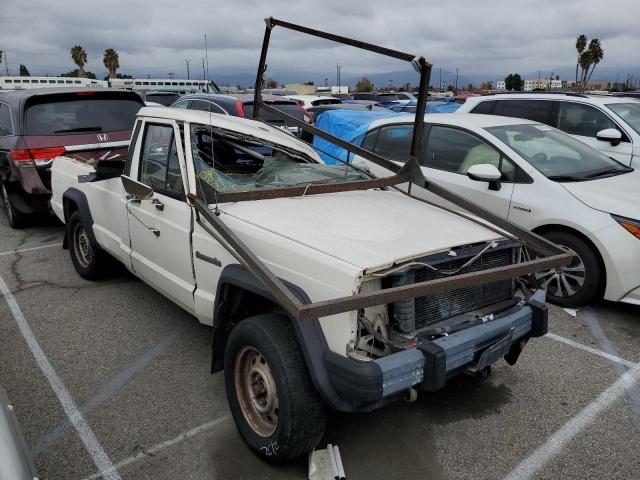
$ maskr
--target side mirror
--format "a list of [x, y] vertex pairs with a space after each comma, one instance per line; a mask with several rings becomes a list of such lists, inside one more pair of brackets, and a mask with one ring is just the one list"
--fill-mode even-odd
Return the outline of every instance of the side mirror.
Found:
[[597, 132], [596, 136], [597, 140], [602, 141], [608, 141], [613, 146], [617, 146], [621, 142], [622, 136], [621, 132], [614, 128], [608, 128]]
[[152, 188], [142, 183], [132, 179], [124, 175], [121, 175], [121, 180], [125, 191], [130, 195], [136, 200], [138, 201], [150, 198], [153, 196], [153, 192]]
[[476, 181], [489, 182], [489, 190], [499, 191], [501, 187], [500, 181], [502, 174], [493, 164], [477, 164], [470, 166], [466, 173], [469, 178]]

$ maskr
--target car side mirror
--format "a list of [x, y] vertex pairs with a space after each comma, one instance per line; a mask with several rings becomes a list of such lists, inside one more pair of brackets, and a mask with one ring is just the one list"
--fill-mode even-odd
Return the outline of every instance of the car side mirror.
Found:
[[125, 175], [121, 175], [121, 180], [125, 191], [135, 200], [139, 201], [151, 198], [153, 196], [153, 192], [152, 188]]
[[608, 141], [613, 146], [617, 146], [621, 142], [622, 136], [621, 132], [614, 128], [608, 128], [597, 132], [596, 136], [597, 140], [602, 141]]
[[485, 163], [486, 164], [477, 164], [470, 166], [466, 173], [469, 178], [475, 181], [489, 182], [489, 190], [499, 191], [501, 188], [501, 184], [500, 180], [502, 176], [501, 172], [494, 165]]

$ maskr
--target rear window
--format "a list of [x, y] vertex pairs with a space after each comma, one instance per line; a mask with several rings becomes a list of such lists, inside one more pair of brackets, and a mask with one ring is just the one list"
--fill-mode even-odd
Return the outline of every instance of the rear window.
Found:
[[511, 117], [522, 118], [550, 125], [553, 106], [553, 101], [549, 100], [500, 100], [493, 112], [494, 115], [498, 115]]
[[[271, 103], [267, 101], [265, 103], [278, 109], [279, 110], [300, 120], [304, 120], [304, 111], [294, 103]], [[261, 109], [259, 112], [260, 121], [261, 120], [271, 123], [284, 123], [284, 120], [271, 113]], [[244, 114], [246, 118], [253, 118], [253, 103], [243, 105]]]
[[[145, 97], [147, 101], [155, 102], [160, 104], [164, 106], [170, 106], [174, 102], [180, 98], [180, 94], [159, 94], [147, 93]], [[150, 83], [155, 84], [155, 81]]]
[[496, 103], [496, 101], [481, 101], [477, 106], [472, 109], [470, 113], [483, 114], [491, 114], [494, 107]]
[[140, 97], [106, 95], [102, 94], [92, 95], [79, 95], [75, 93], [70, 95], [46, 95], [35, 97], [27, 107], [25, 114], [27, 135], [62, 135], [76, 133], [125, 131], [133, 128], [137, 112], [143, 105]]

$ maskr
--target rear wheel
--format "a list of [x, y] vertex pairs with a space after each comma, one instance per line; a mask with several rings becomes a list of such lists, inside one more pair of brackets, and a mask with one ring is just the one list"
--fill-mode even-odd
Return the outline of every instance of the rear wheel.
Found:
[[76, 211], [70, 216], [68, 227], [68, 243], [72, 262], [78, 274], [84, 278], [90, 280], [101, 278], [105, 273], [107, 269], [106, 263], [108, 258], [106, 253], [92, 240], [88, 232], [89, 226], [85, 225], [80, 212]]
[[597, 255], [589, 244], [577, 236], [566, 232], [549, 232], [543, 235], [549, 241], [568, 248], [575, 257], [571, 264], [535, 274], [542, 287], [546, 289], [548, 301], [560, 306], [573, 308], [585, 306], [598, 299], [601, 294], [601, 288], [604, 283], [604, 271]]
[[22, 216], [17, 210], [13, 202], [12, 197], [10, 194], [10, 188], [6, 182], [2, 182], [0, 185], [0, 194], [8, 221], [10, 228], [20, 228], [23, 224], [23, 220]]
[[308, 373], [305, 361], [289, 321], [286, 317], [274, 314], [263, 314], [242, 321], [234, 327], [226, 344], [224, 371], [227, 396], [232, 415], [243, 439], [252, 451], [268, 462], [278, 463], [290, 460], [312, 451], [322, 437], [326, 423], [326, 408], [315, 390]]

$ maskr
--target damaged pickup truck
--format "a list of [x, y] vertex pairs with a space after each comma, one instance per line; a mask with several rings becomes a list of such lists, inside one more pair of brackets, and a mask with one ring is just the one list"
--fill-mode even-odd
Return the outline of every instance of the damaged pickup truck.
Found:
[[[544, 240], [498, 219], [500, 228], [480, 219], [429, 204], [395, 188], [408, 182], [425, 182], [412, 162], [389, 178], [377, 178], [349, 164], [327, 166], [310, 146], [286, 132], [259, 121], [195, 111], [153, 107], [140, 109], [126, 160], [111, 159], [92, 165], [70, 155], [57, 158], [52, 168], [53, 210], [67, 225], [66, 245], [78, 274], [89, 279], [99, 278], [116, 258], [134, 274], [213, 329], [212, 372], [223, 370], [230, 409], [241, 435], [252, 450], [267, 461], [283, 462], [312, 451], [323, 434], [328, 408], [348, 412], [372, 410], [401, 397], [415, 398], [416, 390], [440, 390], [449, 378], [463, 373], [478, 374], [503, 357], [513, 365], [529, 339], [547, 333], [547, 313], [543, 292], [531, 284], [531, 273], [570, 262], [571, 256]], [[473, 207], [460, 198], [466, 210]]]

